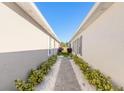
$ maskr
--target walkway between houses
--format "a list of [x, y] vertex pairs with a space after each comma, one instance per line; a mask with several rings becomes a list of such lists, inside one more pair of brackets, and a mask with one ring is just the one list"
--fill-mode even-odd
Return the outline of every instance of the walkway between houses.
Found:
[[82, 91], [80, 90], [89, 91], [94, 91], [95, 89], [96, 88], [92, 87], [84, 77], [80, 69], [73, 61], [66, 57], [58, 56], [58, 59], [54, 66], [53, 66], [51, 70], [48, 74], [43, 82], [36, 87], [36, 91]]
[[58, 74], [55, 85], [54, 90], [57, 91], [80, 91], [81, 89], [76, 77], [71, 64], [68, 58], [63, 57], [61, 61], [61, 62]]

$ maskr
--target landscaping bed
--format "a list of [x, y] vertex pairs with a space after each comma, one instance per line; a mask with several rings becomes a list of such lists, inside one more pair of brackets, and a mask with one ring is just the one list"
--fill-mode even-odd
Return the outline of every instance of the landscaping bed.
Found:
[[96, 87], [96, 90], [101, 91], [122, 91], [123, 90], [122, 86], [121, 88], [116, 87], [118, 86], [113, 85], [112, 80], [111, 82], [110, 77], [107, 77], [102, 73], [98, 70], [97, 69], [93, 69], [91, 66], [90, 67], [88, 63], [87, 63], [82, 59], [75, 55], [73, 55], [72, 59], [73, 59], [75, 63], [79, 66], [86, 79], [87, 79], [90, 84]]
[[15, 85], [18, 90], [23, 91], [31, 91], [35, 90], [35, 87], [43, 81], [45, 77], [48, 73], [53, 65], [56, 61], [57, 60], [57, 56], [55, 55], [54, 55], [49, 58], [48, 59], [48, 60], [42, 63], [41, 64], [41, 65], [36, 68], [38, 69], [32, 69], [28, 76], [26, 81], [22, 80], [17, 79], [19, 80], [15, 80]]

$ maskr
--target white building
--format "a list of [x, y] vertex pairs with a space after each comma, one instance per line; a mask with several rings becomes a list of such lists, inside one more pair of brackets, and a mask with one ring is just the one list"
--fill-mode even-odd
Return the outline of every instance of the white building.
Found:
[[0, 3], [0, 49], [0, 72], [1, 70], [0, 79], [0, 90], [16, 90], [14, 83], [14, 79], [15, 80], [18, 78], [25, 80], [29, 71], [33, 68], [37, 67], [40, 64], [50, 56], [56, 53], [56, 50], [59, 46], [60, 41], [58, 39], [42, 15], [33, 3]]
[[105, 3], [96, 3], [92, 8], [88, 15], [82, 23], [77, 31], [74, 35], [69, 42], [70, 42], [72, 49], [73, 47], [73, 52], [77, 54], [77, 55], [81, 57], [93, 67], [100, 70], [102, 72], [107, 76], [110, 76], [113, 81], [114, 82], [118, 85], [124, 87], [124, 3], [107, 3], [103, 2]]

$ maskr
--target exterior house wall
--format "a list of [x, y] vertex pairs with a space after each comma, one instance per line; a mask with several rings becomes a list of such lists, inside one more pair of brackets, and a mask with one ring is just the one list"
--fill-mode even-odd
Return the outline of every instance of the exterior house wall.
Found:
[[83, 46], [79, 44], [82, 44], [82, 40], [79, 39], [83, 36], [82, 34], [78, 34], [71, 42], [71, 45], [73, 52], [74, 53], [80, 56], [82, 55], [82, 54], [81, 46]]
[[60, 46], [58, 42], [56, 42], [56, 48], [60, 48], [58, 47]]
[[38, 28], [34, 25], [21, 16], [19, 15], [14, 11], [13, 10], [2, 3], [0, 3], [0, 43], [0, 69], [1, 73], [0, 78], [0, 90], [16, 90], [15, 86], [14, 81], [15, 80], [18, 78], [25, 80], [29, 71], [32, 69], [30, 68], [34, 68], [36, 67], [49, 57], [48, 55], [49, 45], [48, 40], [49, 42], [49, 37], [43, 30]]
[[59, 43], [55, 41], [55, 50], [56, 54], [59, 47]]
[[[99, 17], [90, 25], [84, 30], [79, 34], [82, 35], [83, 35], [82, 44], [82, 50], [83, 56], [81, 57], [85, 60], [93, 67], [100, 70], [102, 72], [108, 76], [112, 77], [111, 78], [117, 85], [122, 86], [124, 87], [124, 79], [123, 81], [124, 75], [124, 57], [123, 59], [124, 51], [124, 3], [115, 3], [108, 9]], [[79, 35], [78, 35], [70, 42], [72, 43]]]
[[58, 53], [57, 52], [56, 44], [56, 40], [53, 40], [53, 44], [54, 54]]
[[55, 51], [54, 44], [54, 39], [52, 37], [51, 42], [51, 46], [52, 44], [51, 50], [52, 48], [52, 54], [54, 54], [54, 49]]
[[57, 41], [49, 36], [49, 41], [48, 45], [49, 43], [49, 48], [48, 55], [50, 56], [57, 53], [57, 50], [59, 45], [58, 41]]

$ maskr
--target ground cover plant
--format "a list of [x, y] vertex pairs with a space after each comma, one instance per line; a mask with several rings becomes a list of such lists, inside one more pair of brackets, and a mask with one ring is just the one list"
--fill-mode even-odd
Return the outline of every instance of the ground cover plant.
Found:
[[26, 81], [22, 80], [19, 79], [15, 80], [15, 84], [16, 88], [20, 91], [31, 91], [35, 90], [35, 86], [36, 86], [41, 83], [44, 79], [45, 77], [48, 73], [53, 65], [56, 61], [57, 59], [57, 57], [58, 56], [54, 55], [49, 58], [48, 59], [48, 60], [42, 63], [41, 64], [41, 65], [36, 68], [38, 69], [32, 69], [29, 74]]
[[82, 59], [75, 55], [72, 56], [74, 57], [72, 57], [74, 61], [80, 68], [85, 77], [91, 85], [95, 86], [96, 88], [96, 90], [103, 91], [122, 91], [123, 90], [122, 86], [121, 88], [119, 88], [112, 83], [110, 79], [110, 77], [107, 77], [102, 73], [98, 70], [97, 69], [93, 69], [91, 66], [90, 67], [88, 63], [87, 63]]

